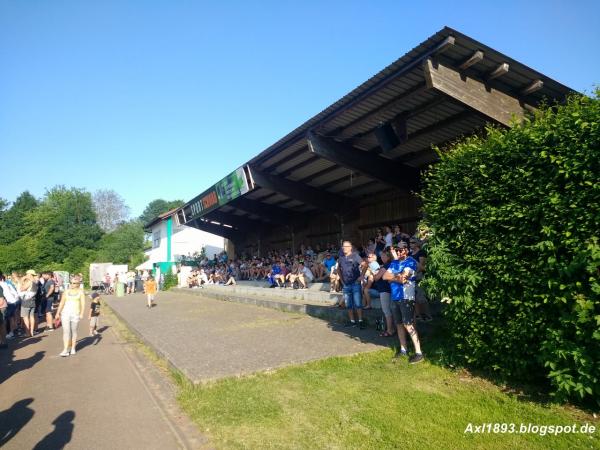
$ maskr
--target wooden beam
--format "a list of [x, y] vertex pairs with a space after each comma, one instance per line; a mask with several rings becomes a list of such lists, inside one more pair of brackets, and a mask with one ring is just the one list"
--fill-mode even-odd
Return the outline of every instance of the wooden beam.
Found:
[[271, 175], [261, 171], [252, 165], [250, 168], [252, 177], [255, 183], [260, 186], [277, 192], [327, 212], [336, 211], [345, 207], [347, 203], [345, 198], [328, 192], [322, 189], [315, 188], [299, 182], [293, 181], [277, 176]]
[[498, 67], [491, 72], [485, 77], [486, 81], [489, 81], [504, 75], [509, 72], [509, 64], [507, 63], [501, 63]]
[[233, 229], [219, 225], [217, 225], [201, 219], [196, 219], [185, 224], [209, 233], [226, 238], [233, 241], [239, 240], [241, 234]]
[[370, 177], [391, 185], [398, 188], [413, 190], [418, 188], [420, 177], [419, 171], [413, 168], [362, 150], [357, 149], [347, 144], [338, 142], [330, 138], [326, 138], [316, 135], [310, 131], [307, 136], [309, 147], [312, 152], [340, 165], [357, 172], [360, 172]]
[[259, 227], [265, 226], [265, 223], [258, 220], [251, 219], [246, 216], [240, 216], [232, 214], [225, 213], [221, 211], [215, 210], [207, 214], [204, 218], [233, 226], [233, 227], [242, 231], [247, 232], [252, 229]]
[[297, 181], [304, 183], [308, 183], [315, 179], [330, 173], [340, 168], [341, 167], [336, 164], [334, 164], [334, 165], [321, 170], [305, 177]]
[[543, 82], [543, 81], [538, 79], [534, 81], [529, 85], [527, 87], [520, 91], [520, 95], [524, 96], [529, 95], [543, 88], [544, 83]]
[[232, 206], [247, 213], [256, 215], [262, 219], [280, 225], [286, 225], [301, 218], [297, 214], [285, 209], [248, 199], [242, 196], [236, 199], [231, 202]]
[[485, 53], [477, 49], [472, 55], [459, 65], [459, 69], [463, 71], [472, 66], [483, 60], [484, 54]]
[[406, 102], [420, 95], [428, 89], [425, 83], [419, 83], [397, 98], [388, 102], [370, 113], [348, 124], [340, 133], [336, 133], [336, 135], [343, 139], [353, 137], [356, 133], [352, 131], [353, 129], [360, 128], [369, 124], [383, 120], [384, 116], [391, 110], [395, 110], [404, 106]]
[[303, 146], [303, 147], [293, 152], [289, 155], [284, 157], [276, 162], [273, 163], [268, 166], [267, 166], [262, 170], [269, 171], [270, 171], [277, 168], [277, 167], [282, 165], [307, 152], [307, 148]]
[[320, 159], [317, 155], [313, 155], [306, 160], [282, 172], [276, 174], [281, 177], [286, 177], [291, 174], [295, 171], [305, 167]]
[[444, 39], [444, 40], [438, 47], [435, 51], [432, 52], [432, 55], [438, 55], [444, 52], [455, 45], [455, 40], [454, 36], [449, 36]]
[[524, 113], [524, 108], [520, 100], [493, 88], [489, 88], [482, 82], [469, 77], [464, 77], [457, 71], [440, 63], [436, 64], [429, 58], [424, 65], [424, 74], [428, 86], [453, 98], [493, 120], [506, 126], [510, 126], [514, 117], [518, 121], [522, 120]]

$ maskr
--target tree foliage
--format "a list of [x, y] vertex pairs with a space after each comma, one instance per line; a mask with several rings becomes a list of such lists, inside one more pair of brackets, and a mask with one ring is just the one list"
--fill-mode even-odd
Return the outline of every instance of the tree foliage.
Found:
[[4, 210], [8, 206], [7, 202], [3, 204], [3, 209], [0, 225], [0, 244], [9, 244], [16, 241], [25, 235], [26, 231], [24, 225], [26, 215], [38, 206], [38, 201], [28, 191], [24, 191], [17, 198], [13, 204], [9, 209]]
[[46, 193], [43, 199], [37, 200], [27, 192], [22, 193], [10, 208], [7, 201], [0, 201], [0, 270], [7, 272], [14, 270], [24, 271], [31, 268], [39, 270], [62, 270], [87, 274], [90, 263], [95, 261], [125, 263], [133, 267], [144, 261], [143, 249], [144, 235], [142, 224], [138, 221], [121, 223], [111, 233], [105, 234], [96, 222], [96, 214], [91, 195], [86, 190], [57, 186]]
[[106, 232], [110, 232], [116, 229], [119, 224], [123, 223], [128, 219], [129, 213], [129, 208], [125, 203], [123, 199], [118, 193], [113, 190], [105, 189], [100, 189], [95, 192], [92, 197], [93, 201], [94, 210], [96, 214], [97, 222], [101, 229]]
[[149, 203], [143, 212], [139, 219], [144, 225], [150, 222], [154, 219], [159, 215], [168, 211], [172, 209], [183, 205], [185, 203], [181, 200], [168, 201], [161, 199], [155, 199]]
[[488, 129], [487, 138], [474, 137], [456, 145], [441, 156], [441, 161], [426, 174], [423, 195], [425, 217], [433, 233], [428, 246], [428, 276], [424, 284], [431, 294], [446, 298], [449, 304], [444, 312], [452, 325], [454, 344], [462, 362], [475, 367], [490, 369], [506, 377], [546, 379], [559, 399], [600, 400], [600, 308], [599, 293], [600, 242], [598, 236], [600, 193], [600, 103], [598, 90], [595, 97], [574, 96], [564, 105], [541, 109], [534, 117], [508, 130]]

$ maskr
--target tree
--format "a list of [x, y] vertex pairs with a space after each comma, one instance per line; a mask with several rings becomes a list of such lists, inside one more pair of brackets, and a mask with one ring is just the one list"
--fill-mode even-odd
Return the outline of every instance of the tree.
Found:
[[112, 262], [116, 264], [128, 264], [131, 266], [140, 264], [143, 260], [144, 232], [141, 221], [132, 221], [120, 225], [111, 233], [104, 235], [100, 241], [98, 251], [96, 255], [98, 261], [105, 262]]
[[63, 186], [58, 186], [47, 192], [41, 204], [34, 210], [28, 213], [25, 218], [25, 231], [38, 242], [39, 252], [39, 264], [47, 267], [62, 263], [69, 255], [71, 251], [78, 247], [87, 250], [95, 250], [102, 235], [102, 231], [96, 222], [96, 215], [93, 209], [91, 195], [84, 190], [73, 188], [68, 189]]
[[115, 190], [102, 189], [97, 191], [93, 195], [93, 201], [94, 211], [96, 212], [97, 222], [101, 229], [106, 232], [111, 232], [116, 229], [119, 224], [127, 220], [129, 213], [129, 208], [125, 203], [123, 199]]
[[157, 199], [150, 202], [144, 210], [142, 214], [139, 219], [144, 225], [150, 222], [154, 219], [159, 215], [168, 211], [181, 206], [185, 203], [181, 200], [168, 201], [161, 199]]
[[23, 191], [8, 210], [2, 212], [2, 219], [0, 222], [0, 244], [9, 244], [16, 241], [25, 235], [26, 231], [24, 226], [25, 216], [36, 208], [39, 203], [37, 199], [31, 195], [28, 191]]

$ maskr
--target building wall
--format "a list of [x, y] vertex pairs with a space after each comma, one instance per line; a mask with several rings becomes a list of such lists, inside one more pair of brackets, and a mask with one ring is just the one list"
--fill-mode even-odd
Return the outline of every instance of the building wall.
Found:
[[[203, 247], [206, 247], [207, 256], [211, 256], [224, 250], [224, 238], [184, 225], [177, 225], [173, 222], [171, 242], [171, 257], [174, 262], [179, 255], [186, 256], [201, 251]], [[155, 236], [160, 235], [160, 245], [156, 248], [152, 248], [144, 253], [149, 257], [150, 262], [167, 262], [167, 226], [165, 220], [155, 225], [151, 230], [150, 236], [153, 241]]]
[[259, 254], [264, 257], [270, 250], [297, 249], [303, 244], [315, 247], [319, 244], [323, 247], [329, 243], [339, 246], [342, 240], [351, 240], [356, 246], [366, 244], [369, 238], [374, 237], [377, 229], [386, 225], [392, 226], [399, 224], [403, 230], [411, 234], [415, 232], [420, 216], [420, 203], [417, 197], [408, 194], [404, 195], [392, 194], [369, 199], [363, 200], [356, 210], [350, 212], [344, 216], [343, 221], [336, 215], [323, 213], [315, 213], [309, 220], [307, 226], [279, 227], [263, 230], [260, 235], [256, 232], [248, 233], [243, 241], [235, 243], [235, 253], [238, 257], [244, 254], [253, 256]]

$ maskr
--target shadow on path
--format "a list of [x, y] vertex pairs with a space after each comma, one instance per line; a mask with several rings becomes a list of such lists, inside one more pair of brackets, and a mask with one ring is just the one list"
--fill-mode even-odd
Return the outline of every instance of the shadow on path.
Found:
[[14, 403], [8, 410], [0, 411], [0, 447], [2, 447], [9, 441], [18, 434], [19, 431], [30, 421], [34, 414], [34, 410], [28, 407], [33, 402], [33, 398], [27, 398]]
[[33, 450], [49, 450], [62, 449], [71, 441], [74, 425], [73, 421], [75, 417], [75, 412], [71, 410], [62, 413], [52, 422], [55, 426], [55, 429], [47, 435], [37, 444], [33, 448]]
[[32, 337], [9, 342], [8, 350], [0, 351], [0, 384], [9, 379], [13, 375], [21, 371], [29, 369], [32, 367], [43, 358], [46, 352], [44, 351], [39, 351], [27, 358], [19, 359], [15, 359], [15, 354], [16, 350], [28, 345], [34, 344], [41, 341], [43, 336], [35, 336], [37, 337]]

